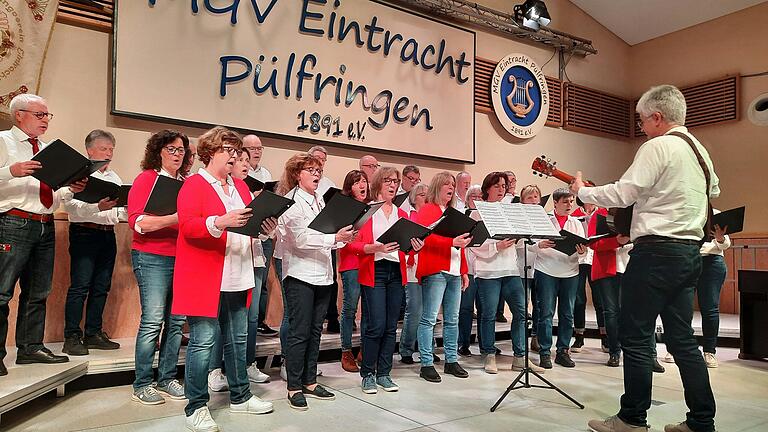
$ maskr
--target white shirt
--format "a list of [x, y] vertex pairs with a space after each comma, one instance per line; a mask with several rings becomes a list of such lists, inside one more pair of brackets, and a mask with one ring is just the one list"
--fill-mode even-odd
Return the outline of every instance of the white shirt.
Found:
[[316, 191], [317, 194], [322, 197], [331, 187], [336, 187], [335, 183], [327, 177], [323, 176], [319, 181], [317, 190]]
[[679, 137], [669, 136], [671, 132], [684, 132], [691, 138], [702, 156], [709, 170], [711, 178], [709, 197], [716, 198], [720, 194], [718, 178], [714, 171], [712, 162], [706, 149], [683, 126], [672, 128], [666, 135], [650, 139], [643, 144], [636, 154], [632, 164], [618, 182], [598, 187], [584, 187], [579, 190], [579, 197], [583, 202], [594, 203], [603, 207], [625, 207], [635, 204], [630, 235], [632, 240], [648, 235], [654, 235], [682, 239], [698, 240], [704, 237], [703, 228], [707, 215], [707, 198], [705, 194], [706, 184], [704, 174], [693, 151], [687, 143]]
[[[0, 132], [0, 213], [6, 212], [14, 208], [35, 214], [51, 214], [59, 207], [62, 194], [67, 189], [63, 188], [53, 192], [53, 202], [51, 207], [47, 208], [40, 202], [40, 181], [31, 176], [15, 177], [10, 173], [10, 166], [15, 163], [32, 160], [33, 154], [32, 145], [28, 142], [29, 136], [15, 125], [11, 129]], [[38, 138], [38, 143], [40, 151], [48, 145]]]
[[[407, 198], [405, 199], [400, 207], [400, 209], [404, 211], [407, 215], [410, 215], [411, 211], [414, 210], [414, 209], [410, 202], [409, 197], [405, 197]], [[401, 185], [398, 190], [396, 194], [400, 195], [404, 193], [408, 193], [409, 195], [409, 192], [405, 192]]]
[[[518, 266], [516, 244], [504, 250], [498, 250], [497, 245], [499, 240], [487, 239], [481, 246], [477, 247], [469, 248], [470, 254], [474, 256], [475, 277], [485, 279], [492, 279], [510, 276], [520, 276], [520, 272]], [[517, 241], [522, 243], [522, 240]]]
[[279, 236], [282, 240], [282, 262], [283, 278], [290, 276], [312, 285], [324, 286], [333, 284], [333, 274], [335, 270], [332, 265], [331, 253], [340, 245], [335, 242], [335, 234], [325, 234], [307, 227], [324, 206], [322, 195], [317, 192], [313, 195], [297, 187], [285, 196], [295, 199], [295, 203], [279, 218], [278, 227]]
[[[397, 211], [397, 207], [393, 205], [389, 218], [388, 219], [383, 210], [383, 206], [375, 212], [372, 218], [372, 226], [373, 238], [376, 239], [386, 232], [390, 227], [396, 223], [399, 218]], [[398, 263], [400, 262], [399, 257], [399, 252], [397, 250], [387, 253], [383, 253], [379, 252], [375, 253], [374, 261], [386, 260]]]
[[[121, 221], [127, 221], [127, 212], [125, 207], [114, 207], [108, 210], [102, 211], [98, 210], [98, 203], [87, 203], [73, 198], [73, 193], [67, 188], [62, 188], [64, 192], [62, 194], [62, 204], [65, 210], [68, 214], [68, 218], [71, 223], [80, 223], [84, 222], [105, 225], [116, 225]], [[120, 185], [124, 184], [116, 172], [109, 169], [103, 172], [99, 170], [90, 175], [93, 177]]]
[[266, 183], [267, 182], [272, 181], [272, 176], [268, 169], [260, 165], [255, 169], [249, 169], [248, 176], [256, 179]]
[[[535, 270], [540, 271], [550, 276], [558, 278], [567, 278], [579, 275], [579, 264], [577, 252], [569, 256], [552, 248], [540, 249], [536, 243], [530, 248], [538, 254], [534, 266]], [[568, 218], [562, 229], [583, 237], [584, 235], [582, 223], [572, 216], [568, 216]], [[557, 229], [560, 230], [560, 226], [554, 214], [550, 214], [550, 218]]]
[[[253, 264], [251, 237], [231, 232], [227, 232], [225, 255], [222, 274], [221, 292], [236, 292], [254, 288], [255, 284]], [[245, 204], [235, 186], [231, 176], [227, 175], [227, 182], [229, 193], [225, 192], [220, 182], [203, 168], [200, 168], [198, 172], [205, 180], [209, 182], [224, 205], [226, 212], [245, 208]], [[219, 238], [223, 235], [224, 231], [219, 229], [215, 226], [216, 215], [206, 218], [206, 226], [212, 237]]]
[[410, 266], [407, 266], [406, 270], [407, 276], [407, 282], [410, 283], [414, 283], [418, 284], [419, 282], [418, 277], [417, 279], [416, 274], [418, 263], [418, 253], [413, 256], [414, 260], [414, 265]]
[[455, 202], [453, 207], [457, 210], [463, 213], [466, 209], [466, 204], [465, 199], [461, 198], [457, 193]]
[[[450, 265], [449, 270], [442, 272], [455, 276], [460, 276], [461, 254], [461, 249], [451, 246], [450, 249], [451, 256], [450, 261]], [[441, 205], [440, 207], [443, 212], [445, 211], [445, 207]]]
[[[535, 249], [534, 251], [535, 244], [526, 246], [525, 239], [520, 239], [516, 244], [517, 265], [520, 276], [525, 277], [524, 267], [526, 258], [529, 267], [527, 274], [527, 279], [532, 279], [534, 271], [537, 254]], [[525, 255], [522, 251], [525, 246]]]
[[619, 247], [616, 251], [616, 269], [617, 273], [623, 274], [626, 270], [628, 263], [630, 259], [629, 253], [633, 247], [633, 243], [629, 243]]
[[[138, 233], [143, 235], [144, 233], [139, 223], [146, 215], [142, 214], [137, 217], [134, 226], [134, 230]], [[160, 175], [171, 178], [175, 178], [171, 174], [162, 168], [158, 171], [158, 175]], [[184, 177], [180, 174], [177, 174], [176, 179], [183, 181]]]
[[[723, 256], [725, 250], [731, 246], [731, 241], [729, 236], [725, 234], [723, 243], [719, 243], [713, 237], [712, 241], [704, 243], [700, 249], [700, 253], [702, 256], [715, 255]], [[713, 214], [721, 213], [721, 211], [717, 209], [713, 209]]]
[[[579, 255], [579, 264], [591, 265], [593, 261], [594, 252], [591, 248], [587, 248], [587, 252], [583, 255]], [[582, 223], [583, 231], [585, 234], [585, 239], [588, 232], [588, 227], [590, 219], [594, 216], [595, 212], [592, 213], [592, 214], [576, 218]]]

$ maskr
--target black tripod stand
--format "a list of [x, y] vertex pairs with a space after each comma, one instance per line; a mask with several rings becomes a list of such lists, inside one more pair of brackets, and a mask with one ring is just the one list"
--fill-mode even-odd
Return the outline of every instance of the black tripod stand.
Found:
[[[519, 374], [512, 382], [501, 396], [489, 410], [493, 413], [511, 391], [526, 388], [536, 388], [551, 389], [556, 391], [580, 408], [584, 410], [584, 406], [569, 395], [536, 372], [529, 367], [529, 339], [527, 334], [528, 326], [528, 322], [533, 320], [529, 319], [526, 312], [526, 335], [524, 348], [525, 350], [525, 359], [523, 368]], [[530, 268], [527, 262], [527, 246], [534, 244], [530, 237], [519, 240], [524, 241], [524, 246], [523, 250], [524, 256], [524, 273], [523, 278], [524, 282], [525, 300], [526, 310], [529, 301], [528, 288], [529, 283], [528, 272]], [[530, 378], [531, 373], [546, 385], [530, 384]]]

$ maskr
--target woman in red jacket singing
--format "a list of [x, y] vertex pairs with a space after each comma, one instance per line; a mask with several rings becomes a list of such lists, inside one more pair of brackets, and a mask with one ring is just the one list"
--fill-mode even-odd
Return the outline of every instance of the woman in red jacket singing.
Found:
[[[462, 291], [468, 287], [467, 265], [464, 248], [471, 242], [468, 233], [452, 239], [432, 234], [425, 239], [424, 247], [420, 253], [417, 269], [417, 276], [422, 286], [423, 310], [417, 333], [421, 365], [420, 376], [429, 382], [440, 382], [441, 378], [433, 365], [433, 347], [432, 342], [438, 311], [443, 305], [443, 333], [446, 362], [443, 372], [465, 379], [469, 374], [458, 364], [458, 315]], [[433, 177], [428, 190], [426, 203], [416, 215], [415, 221], [428, 227], [439, 219], [447, 207], [455, 205], [455, 177], [446, 171], [437, 174]]]
[[[376, 240], [396, 223], [401, 218], [407, 219], [408, 215], [392, 203], [401, 180], [399, 171], [392, 167], [381, 167], [373, 176], [371, 189], [372, 195], [385, 203], [362, 228], [356, 240], [348, 246], [359, 255], [359, 282], [361, 287], [363, 314], [365, 321], [362, 336], [362, 346], [363, 360], [360, 372], [362, 379], [361, 388], [364, 393], [373, 394], [377, 392], [377, 386], [388, 392], [398, 391], [399, 387], [392, 380], [390, 376], [395, 345], [397, 325], [403, 294], [403, 287], [407, 280], [405, 254], [400, 250], [397, 242], [383, 244]], [[412, 251], [417, 252], [422, 248], [423, 242], [418, 239], [411, 239]]]
[[187, 428], [194, 431], [215, 430], [216, 426], [206, 405], [209, 399], [207, 375], [215, 337], [220, 331], [224, 348], [224, 360], [230, 392], [230, 411], [234, 413], [263, 414], [273, 411], [272, 403], [263, 401], [251, 393], [246, 367], [247, 304], [254, 285], [253, 260], [250, 237], [226, 231], [227, 228], [243, 226], [250, 216], [250, 210], [244, 206], [252, 199], [248, 187], [242, 180], [232, 178], [231, 173], [237, 151], [242, 148], [242, 141], [237, 134], [222, 127], [216, 127], [199, 137], [198, 157], [206, 166], [187, 180], [179, 193], [178, 202], [179, 231], [177, 257], [174, 274], [174, 290], [173, 313], [187, 315], [190, 327], [190, 340], [186, 354], [185, 391], [188, 403], [185, 409]]

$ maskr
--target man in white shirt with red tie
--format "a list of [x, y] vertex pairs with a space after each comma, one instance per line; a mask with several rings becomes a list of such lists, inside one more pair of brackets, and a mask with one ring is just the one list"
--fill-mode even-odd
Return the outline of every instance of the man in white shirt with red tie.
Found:
[[[31, 176], [42, 165], [31, 158], [47, 145], [38, 138], [47, 131], [49, 121], [53, 115], [49, 113], [46, 101], [39, 96], [26, 94], [14, 97], [10, 104], [11, 115], [14, 125], [11, 129], [0, 132], [0, 377], [8, 373], [2, 361], [7, 353], [5, 345], [8, 327], [9, 303], [12, 298], [18, 280], [21, 289], [16, 326], [17, 364], [42, 363], [59, 363], [68, 361], [68, 357], [55, 355], [43, 345], [47, 295], [51, 290], [55, 251], [55, 238], [53, 213], [59, 206], [60, 196], [66, 189], [55, 191]], [[81, 181], [71, 186], [72, 191], [77, 192], [84, 190], [85, 183]]]

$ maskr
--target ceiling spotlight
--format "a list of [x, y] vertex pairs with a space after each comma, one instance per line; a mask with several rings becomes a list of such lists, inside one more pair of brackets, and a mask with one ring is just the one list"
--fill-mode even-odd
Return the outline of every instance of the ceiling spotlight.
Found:
[[525, 27], [535, 31], [539, 30], [541, 25], [547, 26], [551, 22], [551, 18], [543, 1], [539, 0], [526, 0], [523, 4], [517, 5], [513, 8], [515, 20], [520, 23]]

